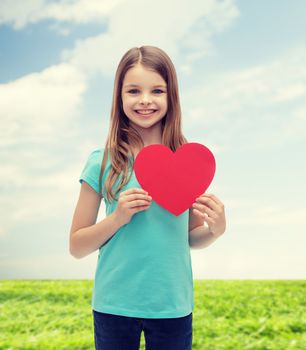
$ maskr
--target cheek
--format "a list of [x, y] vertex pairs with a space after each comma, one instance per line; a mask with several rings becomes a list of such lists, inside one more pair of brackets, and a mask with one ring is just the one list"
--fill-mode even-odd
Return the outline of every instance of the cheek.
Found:
[[123, 101], [123, 105], [127, 107], [128, 108], [133, 107], [133, 106], [135, 103], [134, 99], [132, 98], [125, 97], [122, 101]]
[[163, 107], [166, 111], [168, 108], [167, 100], [165, 100], [163, 104]]
[[163, 100], [162, 101], [163, 105], [166, 107], [167, 107], [168, 101], [167, 96], [164, 96]]
[[126, 99], [126, 98], [122, 100], [123, 108], [125, 110], [129, 109], [131, 106], [131, 101], [130, 103], [129, 99]]

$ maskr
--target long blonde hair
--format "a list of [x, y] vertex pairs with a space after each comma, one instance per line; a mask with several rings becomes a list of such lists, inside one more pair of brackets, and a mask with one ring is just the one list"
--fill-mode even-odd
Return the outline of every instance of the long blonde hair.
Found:
[[[104, 154], [101, 166], [99, 180], [99, 188], [101, 193], [101, 185], [103, 173], [105, 169], [108, 154], [110, 154], [111, 169], [108, 177], [105, 182], [106, 197], [108, 201], [115, 199], [115, 195], [128, 183], [132, 175], [132, 171], [128, 178], [128, 163], [132, 154], [131, 144], [136, 145], [141, 149], [144, 145], [142, 138], [135, 128], [133, 128], [123, 110], [123, 105], [121, 95], [122, 85], [126, 72], [131, 68], [139, 64], [160, 74], [167, 84], [167, 97], [168, 107], [166, 115], [162, 120], [162, 144], [166, 146], [175, 152], [178, 147], [188, 142], [181, 132], [181, 110], [179, 98], [177, 78], [175, 68], [170, 58], [164, 51], [157, 47], [151, 46], [141, 46], [140, 48], [134, 47], [126, 52], [119, 63], [115, 76], [110, 123], [109, 131], [104, 150]], [[121, 181], [114, 195], [112, 192], [112, 188], [118, 177], [122, 173]], [[134, 155], [131, 166], [133, 169], [134, 160]]]

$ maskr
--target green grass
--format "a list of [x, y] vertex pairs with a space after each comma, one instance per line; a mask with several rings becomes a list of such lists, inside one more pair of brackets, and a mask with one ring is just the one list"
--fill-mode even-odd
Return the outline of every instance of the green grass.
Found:
[[[306, 281], [234, 281], [198, 280], [194, 281], [195, 307], [193, 314], [193, 350], [275, 350], [306, 349], [305, 292]], [[59, 350], [72, 349], [76, 350], [94, 349], [92, 312], [91, 307], [91, 296], [93, 281], [31, 280], [1, 280], [0, 285], [0, 350], [27, 350], [32, 349], [47, 350], [54, 349]], [[143, 332], [141, 342], [141, 349], [145, 349]]]

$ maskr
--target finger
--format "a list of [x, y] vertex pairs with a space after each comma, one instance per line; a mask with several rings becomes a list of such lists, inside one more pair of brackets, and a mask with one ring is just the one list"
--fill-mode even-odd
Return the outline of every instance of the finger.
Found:
[[219, 211], [219, 204], [215, 202], [215, 200], [214, 199], [210, 197], [206, 197], [202, 195], [202, 196], [197, 198], [196, 201], [196, 203], [204, 204], [212, 210]]
[[213, 219], [208, 216], [208, 215], [201, 212], [196, 209], [194, 209], [196, 215], [200, 216], [204, 221], [205, 222], [206, 222], [209, 227], [210, 227], [215, 223]]
[[135, 194], [139, 193], [143, 194], [147, 194], [149, 193], [141, 188], [131, 188], [129, 189], [125, 191], [124, 191], [123, 195]]
[[219, 198], [213, 194], [211, 193], [204, 193], [203, 196], [206, 196], [210, 198], [214, 199], [215, 203], [216, 202], [221, 206], [223, 206], [223, 204]]
[[145, 205], [137, 207], [138, 210], [145, 210], [150, 208], [150, 205]]
[[196, 202], [193, 206], [193, 208], [195, 208], [200, 211], [200, 212], [205, 213], [209, 216], [213, 218], [217, 218], [218, 215], [211, 209], [207, 206], [203, 204], [197, 203]]
[[151, 203], [145, 200], [137, 199], [139, 200], [132, 200], [127, 202], [127, 207], [130, 208], [136, 208], [140, 207], [149, 206], [151, 205]]
[[134, 207], [130, 208], [133, 212], [134, 213], [141, 212], [139, 211], [144, 211], [150, 208], [148, 207], [150, 206], [137, 206], [139, 207]]
[[193, 209], [194, 214], [202, 218], [206, 217], [205, 216], [204, 213], [203, 213], [200, 211], [194, 208]]
[[208, 225], [210, 229], [215, 225], [215, 220], [207, 215], [204, 215], [203, 218], [204, 220]]
[[126, 196], [125, 200], [128, 202], [142, 202], [146, 204], [151, 204], [152, 202], [152, 197], [144, 194], [130, 194]]

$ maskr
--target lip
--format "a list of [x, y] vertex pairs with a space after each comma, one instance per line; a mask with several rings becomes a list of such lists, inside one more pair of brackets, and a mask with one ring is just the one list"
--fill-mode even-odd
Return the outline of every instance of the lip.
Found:
[[157, 110], [152, 108], [149, 108], [145, 109], [137, 109], [134, 111], [155, 111]]
[[[149, 116], [156, 112], [158, 110], [152, 109], [139, 109], [134, 111], [139, 115], [145, 116]], [[146, 113], [144, 114], [138, 113], [138, 111], [153, 111], [150, 113]]]

